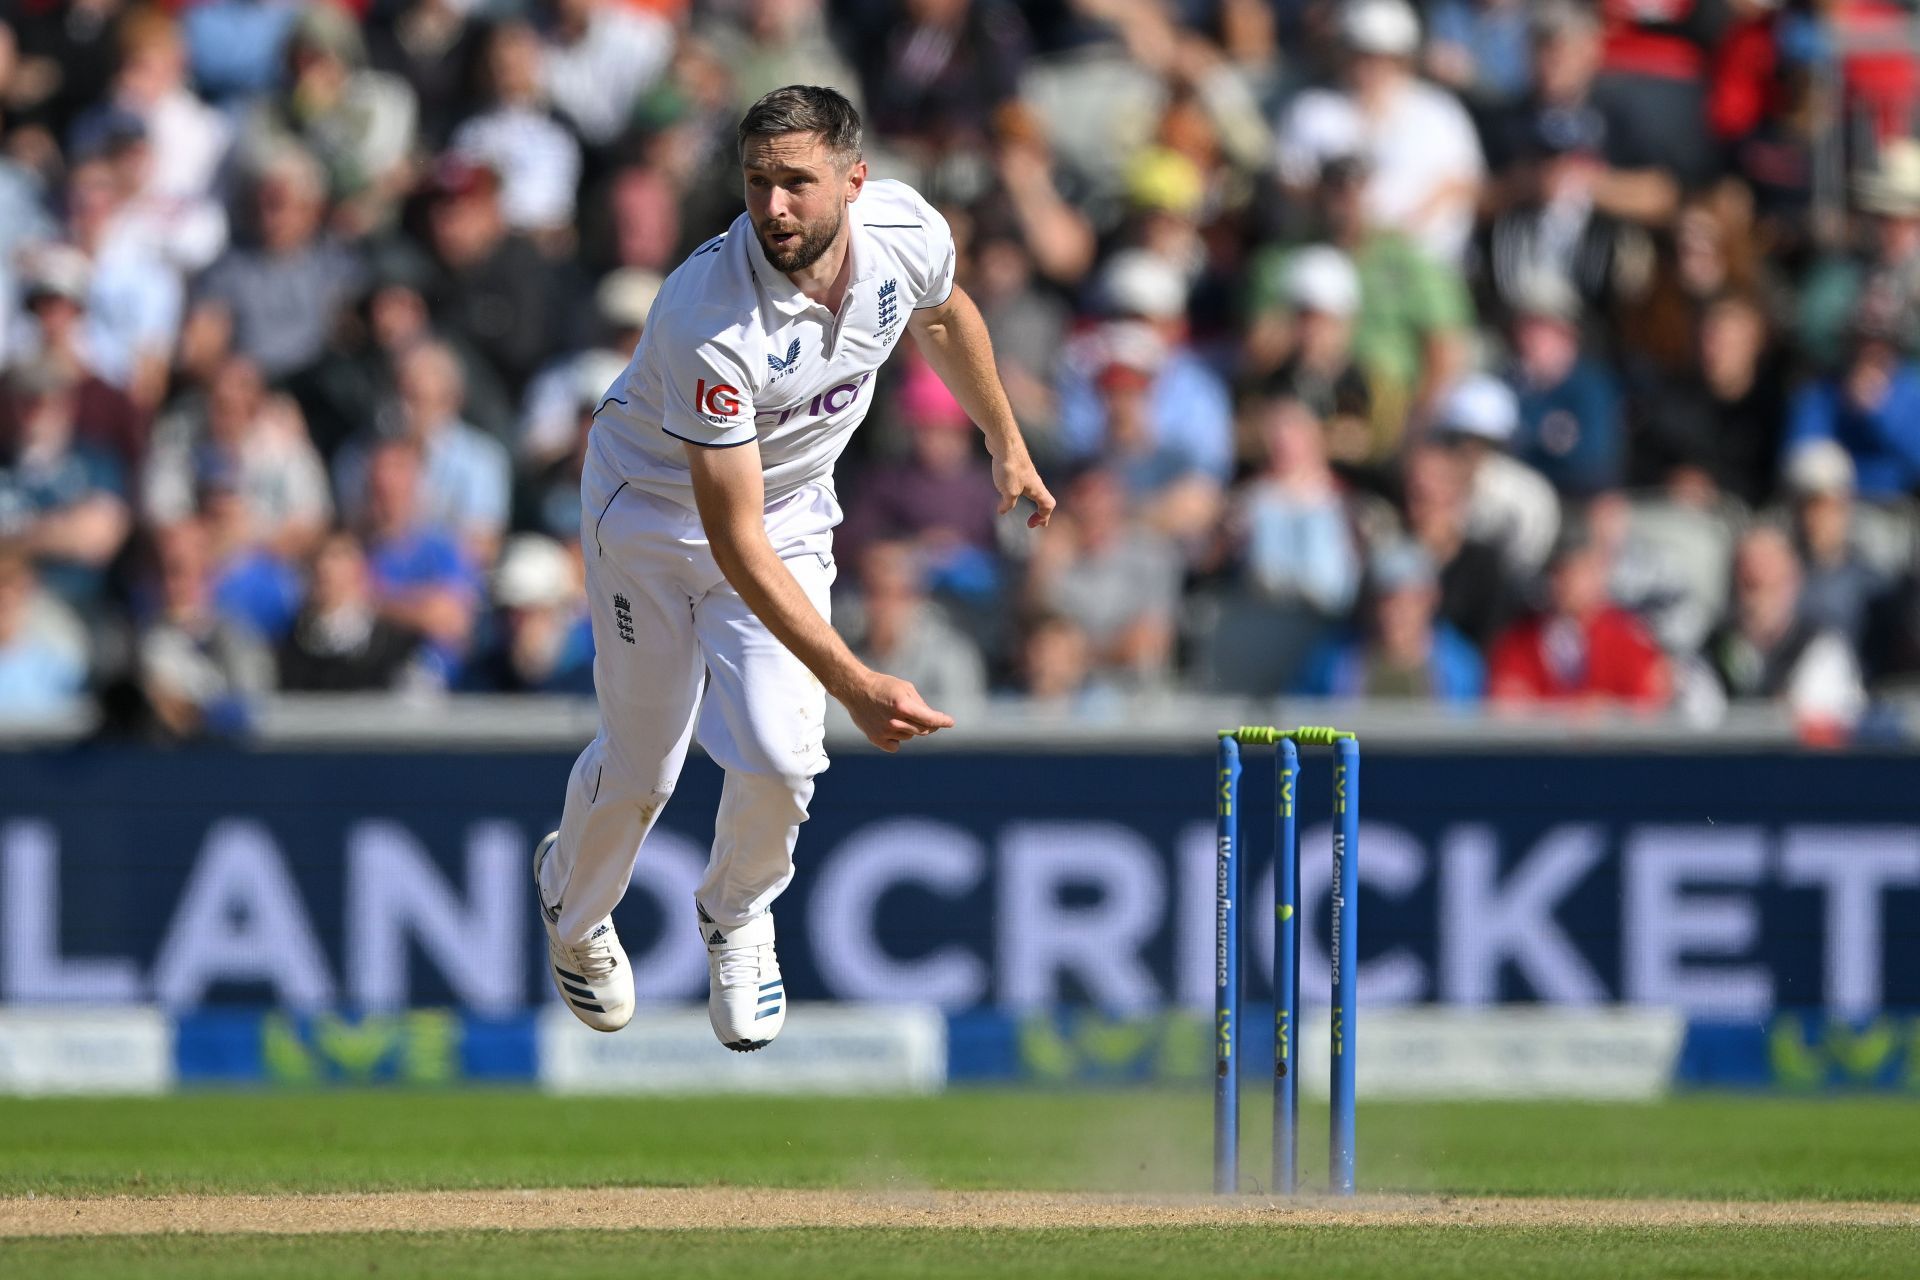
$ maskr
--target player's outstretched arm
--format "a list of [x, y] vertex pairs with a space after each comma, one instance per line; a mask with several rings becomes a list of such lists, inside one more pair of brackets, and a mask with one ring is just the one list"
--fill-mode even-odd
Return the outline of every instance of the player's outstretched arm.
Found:
[[998, 374], [986, 324], [969, 296], [956, 284], [945, 303], [915, 310], [908, 325], [923, 356], [984, 434], [993, 463], [993, 476], [1001, 499], [999, 513], [1005, 515], [1023, 497], [1033, 502], [1035, 510], [1028, 518], [1029, 528], [1047, 525], [1056, 504], [1034, 466]]
[[764, 524], [764, 480], [758, 444], [751, 442], [737, 447], [715, 448], [686, 443], [696, 503], [715, 561], [727, 579], [766, 626], [819, 679], [828, 692], [844, 704], [857, 727], [880, 749], [895, 752], [903, 741], [954, 725], [953, 718], [930, 707], [910, 682], [874, 671], [859, 661], [810, 600], [771, 545]]

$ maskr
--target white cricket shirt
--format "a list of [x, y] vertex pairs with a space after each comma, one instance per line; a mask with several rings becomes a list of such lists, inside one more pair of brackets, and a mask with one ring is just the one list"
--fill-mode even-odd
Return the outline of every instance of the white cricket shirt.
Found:
[[900, 339], [910, 310], [943, 304], [952, 291], [956, 252], [947, 222], [915, 190], [895, 180], [870, 181], [849, 208], [851, 279], [838, 316], [807, 297], [767, 260], [745, 212], [722, 235], [702, 245], [665, 281], [632, 359], [607, 392], [591, 430], [591, 458], [633, 487], [694, 507], [684, 442], [717, 449], [759, 441], [768, 504], [812, 482], [831, 486], [833, 466], [871, 405], [874, 374]]

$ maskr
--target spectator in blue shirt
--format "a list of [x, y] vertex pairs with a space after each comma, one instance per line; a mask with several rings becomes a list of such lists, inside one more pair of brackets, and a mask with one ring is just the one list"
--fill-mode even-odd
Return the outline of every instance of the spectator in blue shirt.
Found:
[[69, 604], [83, 605], [100, 597], [106, 568], [126, 542], [131, 522], [119, 467], [109, 455], [76, 439], [76, 385], [69, 375], [47, 364], [16, 366], [7, 379], [6, 394], [0, 398], [0, 535], [22, 540], [44, 584]]
[[499, 442], [460, 418], [465, 386], [458, 359], [444, 343], [425, 342], [397, 356], [395, 373], [398, 395], [386, 421], [342, 450], [335, 467], [336, 486], [343, 509], [352, 515], [366, 515], [371, 500], [369, 474], [369, 438], [388, 433], [402, 435], [414, 444], [422, 464], [421, 517], [455, 536], [468, 562], [483, 568], [493, 565], [510, 513], [512, 474], [510, 455]]
[[223, 618], [243, 623], [269, 642], [277, 642], [285, 636], [301, 606], [305, 586], [295, 562], [272, 544], [256, 541], [247, 499], [231, 473], [216, 472], [203, 479], [197, 510], [210, 540], [213, 565], [212, 597], [215, 611]]
[[187, 8], [182, 21], [195, 82], [200, 91], [213, 100], [247, 97], [273, 89], [284, 75], [284, 48], [302, 6], [280, 0], [208, 0]]
[[1815, 440], [1790, 455], [1785, 468], [1795, 548], [1802, 558], [1802, 586], [1798, 603], [1799, 612], [1809, 624], [1844, 636], [1851, 645], [1859, 645], [1866, 631], [1870, 612], [1879, 597], [1894, 586], [1892, 566], [1870, 552], [1869, 528], [1855, 501], [1854, 467], [1845, 450], [1833, 441]]
[[397, 437], [378, 441], [367, 455], [365, 473], [364, 529], [367, 558], [380, 615], [400, 627], [426, 637], [433, 671], [449, 685], [458, 677], [471, 643], [483, 581], [452, 530], [434, 522], [423, 509], [422, 457], [419, 445], [408, 437]]
[[1269, 400], [1256, 411], [1257, 428], [1265, 456], [1264, 466], [1236, 492], [1230, 522], [1239, 539], [1248, 586], [1267, 600], [1329, 617], [1343, 616], [1357, 594], [1361, 567], [1343, 493], [1329, 465], [1324, 425], [1307, 403], [1291, 396]]
[[1583, 353], [1578, 300], [1570, 286], [1558, 278], [1542, 277], [1520, 292], [1512, 335], [1516, 362], [1513, 375], [1521, 423], [1513, 446], [1518, 457], [1544, 475], [1563, 496], [1586, 496], [1616, 488], [1621, 481], [1625, 452], [1621, 397], [1616, 380], [1601, 363]]
[[1784, 456], [1789, 458], [1810, 441], [1834, 440], [1853, 458], [1858, 495], [1871, 499], [1898, 498], [1920, 488], [1920, 369], [1900, 351], [1895, 317], [1881, 314], [1870, 301], [1855, 318], [1849, 359], [1839, 375], [1805, 386], [1793, 401]]
[[0, 720], [54, 716], [74, 709], [85, 686], [87, 675], [84, 651], [63, 642], [47, 628], [35, 625], [36, 583], [30, 559], [17, 544], [0, 545]]
[[1146, 425], [1156, 451], [1223, 484], [1230, 478], [1233, 460], [1233, 426], [1231, 401], [1224, 383], [1187, 344], [1185, 332], [1187, 285], [1175, 268], [1145, 250], [1129, 250], [1116, 254], [1101, 276], [1099, 292], [1111, 324], [1072, 344], [1061, 366], [1057, 389], [1061, 447], [1074, 461], [1109, 455], [1114, 444], [1107, 406], [1096, 385], [1100, 373], [1111, 364], [1111, 326], [1144, 323], [1154, 328], [1165, 348], [1144, 394]]
[[1424, 60], [1427, 72], [1435, 80], [1461, 94], [1470, 105], [1484, 109], [1507, 106], [1524, 97], [1533, 77], [1532, 34], [1528, 21], [1530, 6], [1522, 0], [1437, 0], [1427, 8], [1429, 42]]
[[1310, 661], [1298, 692], [1306, 696], [1353, 698], [1415, 698], [1457, 702], [1478, 700], [1485, 692], [1485, 666], [1471, 643], [1436, 615], [1440, 599], [1437, 573], [1431, 557], [1417, 543], [1405, 542], [1383, 547], [1373, 558], [1369, 572], [1369, 625], [1363, 634], [1352, 634], [1327, 642]]

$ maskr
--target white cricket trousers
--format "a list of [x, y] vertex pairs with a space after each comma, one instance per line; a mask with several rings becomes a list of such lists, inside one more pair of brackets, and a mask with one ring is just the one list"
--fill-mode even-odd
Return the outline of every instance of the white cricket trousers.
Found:
[[[560, 906], [556, 927], [563, 941], [578, 942], [621, 901], [647, 836], [676, 785], [692, 735], [726, 772], [707, 872], [695, 901], [717, 928], [730, 933], [763, 917], [792, 878], [795, 842], [814, 790], [813, 777], [828, 766], [824, 746], [825, 691], [815, 677], [765, 627], [715, 566], [698, 513], [607, 476], [590, 461], [583, 485], [583, 549], [596, 653], [594, 671], [602, 727], [570, 772], [558, 844], [542, 866], [540, 890], [546, 904]], [[817, 483], [769, 504], [765, 517], [772, 545], [824, 617], [835, 572], [831, 532], [842, 516], [831, 490]]]

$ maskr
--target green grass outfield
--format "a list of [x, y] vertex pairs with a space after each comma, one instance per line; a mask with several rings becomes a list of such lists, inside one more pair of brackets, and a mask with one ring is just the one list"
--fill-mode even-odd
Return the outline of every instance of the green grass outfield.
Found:
[[1030, 1276], [1061, 1280], [1102, 1277], [1338, 1280], [1540, 1277], [1555, 1280], [1622, 1280], [1626, 1277], [1788, 1276], [1807, 1279], [1914, 1276], [1916, 1238], [1898, 1229], [1787, 1228], [1599, 1230], [1190, 1227], [1152, 1230], [938, 1232], [905, 1230], [440, 1233], [286, 1237], [147, 1236], [102, 1243], [41, 1239], [0, 1246], [0, 1269], [21, 1277], [180, 1280], [274, 1280], [336, 1275], [517, 1280], [540, 1277], [696, 1280], [820, 1276], [843, 1280]]
[[[930, 1099], [548, 1099], [528, 1092], [398, 1092], [192, 1095], [156, 1100], [0, 1100], [0, 1197], [652, 1185], [1114, 1191], [1150, 1195], [1203, 1190], [1209, 1178], [1209, 1099], [1189, 1093], [961, 1091]], [[437, 1233], [284, 1237], [237, 1235], [0, 1239], [0, 1276], [637, 1276], [1056, 1276], [1248, 1276], [1291, 1272], [1319, 1277], [1540, 1276], [1920, 1276], [1920, 1230], [1842, 1225], [1293, 1226], [1275, 1225], [995, 1231], [870, 1229]], [[1360, 1178], [1365, 1191], [1486, 1195], [1920, 1203], [1920, 1100], [1691, 1097], [1654, 1104], [1366, 1104], [1360, 1113]], [[1248, 1097], [1246, 1171], [1257, 1183], [1267, 1117]], [[1303, 1168], [1324, 1170], [1324, 1111], [1307, 1110]]]

